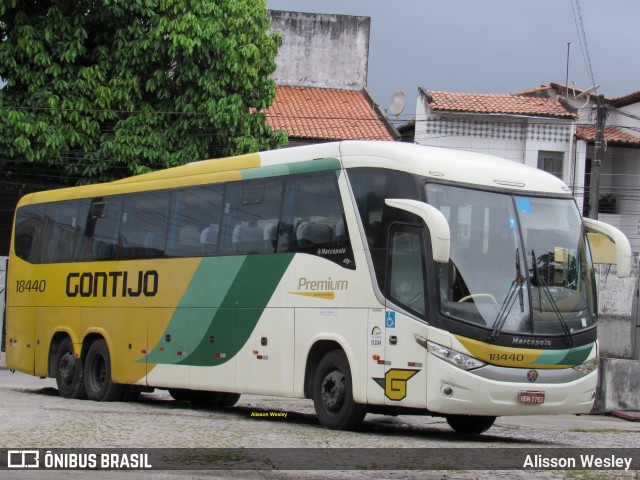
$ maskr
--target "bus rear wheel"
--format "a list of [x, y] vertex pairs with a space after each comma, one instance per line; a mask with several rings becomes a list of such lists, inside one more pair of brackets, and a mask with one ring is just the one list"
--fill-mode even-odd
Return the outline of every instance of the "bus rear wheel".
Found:
[[496, 417], [494, 416], [483, 416], [461, 415], [449, 415], [445, 417], [450, 427], [458, 433], [465, 434], [479, 434], [485, 432], [494, 424]]
[[316, 414], [321, 424], [331, 429], [350, 430], [358, 428], [361, 424], [366, 414], [366, 406], [354, 403], [352, 381], [348, 360], [343, 350], [334, 350], [327, 353], [320, 362], [315, 372], [313, 383], [313, 398]]
[[93, 342], [89, 348], [85, 361], [84, 370], [84, 382], [87, 395], [89, 399], [97, 401], [115, 401], [120, 399], [123, 391], [123, 385], [114, 383], [111, 376], [111, 364], [109, 350], [106, 343], [102, 338]]
[[82, 358], [75, 358], [73, 345], [69, 337], [65, 337], [59, 345], [56, 355], [55, 364], [55, 377], [58, 390], [62, 397], [78, 399], [86, 398], [86, 394], [83, 379], [83, 367]]

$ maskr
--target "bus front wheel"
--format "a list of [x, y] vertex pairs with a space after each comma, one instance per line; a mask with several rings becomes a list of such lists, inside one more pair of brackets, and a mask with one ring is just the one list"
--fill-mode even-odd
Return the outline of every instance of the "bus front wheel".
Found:
[[445, 417], [450, 427], [458, 433], [465, 434], [479, 434], [485, 432], [494, 424], [496, 417], [492, 416], [453, 415], [449, 415]]
[[327, 353], [320, 362], [315, 372], [313, 383], [313, 398], [316, 414], [321, 424], [331, 429], [349, 430], [357, 428], [362, 422], [366, 414], [366, 406], [354, 403], [351, 374], [347, 357], [342, 350], [334, 350]]
[[84, 373], [84, 382], [87, 395], [89, 399], [97, 401], [115, 401], [120, 399], [124, 386], [113, 382], [111, 376], [111, 364], [109, 350], [106, 343], [102, 338], [92, 343], [85, 358]]
[[75, 358], [73, 345], [69, 337], [65, 337], [59, 345], [56, 355], [55, 364], [55, 376], [56, 382], [60, 395], [65, 398], [70, 398], [79, 399], [86, 398], [86, 394], [83, 379], [83, 369], [82, 358]]

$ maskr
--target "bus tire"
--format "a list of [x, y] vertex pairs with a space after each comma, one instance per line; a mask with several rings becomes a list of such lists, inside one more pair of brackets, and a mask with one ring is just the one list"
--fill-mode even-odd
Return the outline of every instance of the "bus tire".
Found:
[[218, 406], [222, 408], [226, 408], [234, 406], [239, 400], [241, 396], [240, 394], [234, 393], [223, 393], [218, 404]]
[[494, 416], [483, 416], [461, 415], [447, 415], [445, 418], [450, 427], [458, 433], [463, 434], [479, 434], [485, 432], [494, 424], [496, 417]]
[[106, 342], [102, 339], [98, 339], [92, 343], [85, 358], [84, 371], [84, 382], [87, 395], [89, 399], [96, 401], [115, 401], [120, 399], [123, 389], [123, 385], [114, 383], [111, 376], [111, 364], [109, 350]]
[[119, 400], [123, 402], [136, 402], [139, 398], [142, 392], [142, 387], [134, 385], [123, 385], [122, 393]]
[[86, 398], [86, 393], [83, 378], [83, 366], [82, 359], [74, 357], [74, 352], [73, 345], [69, 337], [65, 337], [60, 344], [56, 353], [55, 364], [55, 377], [58, 390], [61, 396], [65, 398], [82, 399]]
[[319, 363], [314, 375], [313, 384], [313, 398], [316, 414], [321, 424], [331, 429], [344, 430], [353, 430], [360, 426], [366, 414], [366, 405], [356, 404], [353, 399], [353, 389], [349, 363], [345, 353], [341, 350], [336, 349], [327, 353]]
[[174, 400], [179, 401], [190, 401], [191, 397], [191, 391], [187, 389], [183, 389], [173, 388], [172, 389], [168, 389], [168, 391], [170, 395]]
[[191, 404], [198, 407], [209, 408], [214, 408], [218, 406], [223, 394], [219, 392], [209, 391], [190, 391], [190, 398]]

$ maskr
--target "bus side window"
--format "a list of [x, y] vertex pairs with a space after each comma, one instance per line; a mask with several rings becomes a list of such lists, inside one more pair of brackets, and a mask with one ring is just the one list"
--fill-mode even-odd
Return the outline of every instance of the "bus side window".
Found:
[[283, 211], [282, 227], [279, 234], [278, 247], [278, 252], [300, 252], [318, 255], [351, 269], [355, 268], [354, 260], [349, 238], [349, 233], [345, 223], [344, 212], [334, 171], [324, 173], [304, 175], [289, 178], [286, 190]]
[[266, 180], [234, 182], [227, 184], [227, 191], [225, 202], [222, 238], [223, 243], [221, 247], [224, 252], [241, 254], [256, 253], [275, 253], [276, 242], [282, 198], [282, 183], [280, 179], [264, 179]]
[[45, 243], [42, 238], [44, 223], [45, 205], [30, 205], [22, 207], [17, 211], [15, 224], [14, 243], [14, 249], [17, 256], [26, 261], [32, 263], [40, 263], [41, 259], [41, 251]]
[[173, 257], [191, 257], [216, 255], [218, 250], [218, 236], [222, 213], [222, 203], [224, 191], [224, 184], [180, 188], [173, 190], [171, 194], [171, 206], [169, 216], [169, 225], [166, 244], [166, 255]]
[[50, 237], [45, 245], [46, 250], [44, 261], [48, 263], [65, 262], [74, 261], [74, 246], [79, 235], [78, 227], [79, 211], [80, 201], [68, 201], [48, 205], [45, 221], [51, 228]]
[[138, 258], [157, 258], [164, 256], [165, 242], [165, 235], [169, 202], [169, 193], [165, 191], [158, 191], [127, 195], [124, 200], [119, 251], [119, 258], [133, 259]]
[[415, 178], [408, 173], [378, 168], [352, 168], [347, 172], [351, 183], [371, 255], [379, 288], [382, 292], [385, 286], [387, 237], [390, 225], [394, 222], [414, 222], [415, 218], [406, 212], [385, 205], [385, 198], [395, 198], [419, 200]]
[[122, 201], [117, 197], [109, 197], [105, 198], [97, 198], [92, 201], [87, 222], [87, 228], [84, 235], [92, 238], [90, 254], [93, 261], [107, 260], [112, 260], [116, 258], [118, 241]]
[[389, 287], [388, 292], [389, 298], [423, 317], [426, 311], [425, 292], [425, 278], [422, 234], [420, 228], [400, 225], [393, 228], [390, 237], [389, 260]]

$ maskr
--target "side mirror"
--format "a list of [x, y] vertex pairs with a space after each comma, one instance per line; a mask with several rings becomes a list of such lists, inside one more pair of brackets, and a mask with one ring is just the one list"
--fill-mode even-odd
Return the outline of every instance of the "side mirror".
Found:
[[429, 230], [432, 248], [432, 253], [434, 261], [441, 263], [448, 263], [450, 258], [450, 231], [448, 223], [443, 214], [436, 208], [426, 203], [414, 200], [400, 199], [386, 199], [385, 203], [391, 207], [406, 211], [419, 216], [424, 222]]
[[[587, 218], [583, 218], [583, 223], [586, 229], [590, 231], [602, 234], [612, 241], [615, 247], [615, 262], [617, 265], [617, 273], [618, 277], [629, 277], [631, 270], [631, 249], [629, 241], [625, 235], [621, 231], [614, 227], [603, 222]], [[604, 260], [600, 262], [594, 253], [594, 263], [611, 263]]]

